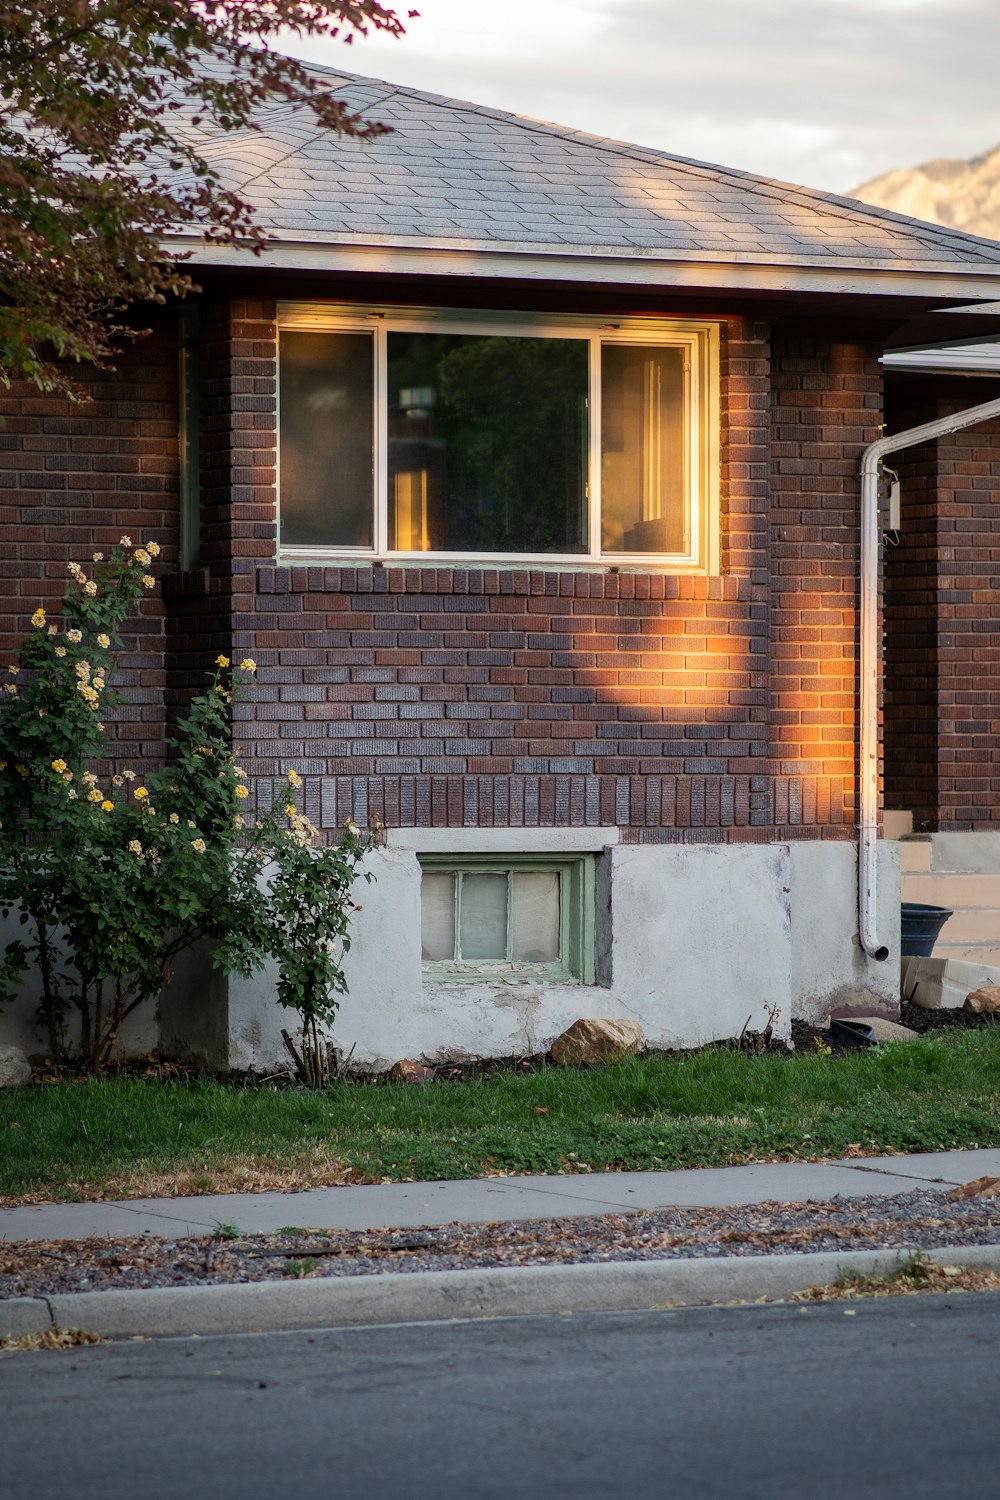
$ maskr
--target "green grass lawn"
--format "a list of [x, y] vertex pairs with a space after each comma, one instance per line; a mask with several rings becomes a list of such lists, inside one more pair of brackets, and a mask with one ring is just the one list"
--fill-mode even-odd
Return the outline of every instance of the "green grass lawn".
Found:
[[113, 1077], [93, 1082], [53, 1083], [0, 1093], [0, 1196], [8, 1199], [58, 1199], [165, 1192], [202, 1192], [354, 1181], [458, 1178], [503, 1173], [676, 1168], [754, 1161], [918, 1151], [1000, 1144], [1000, 1027], [976, 1032], [940, 1032], [911, 1043], [840, 1056], [749, 1056], [723, 1049], [631, 1059], [587, 1072], [548, 1070], [529, 1076], [498, 1075], [481, 1081], [420, 1086], [342, 1083], [314, 1093], [236, 1088], [209, 1081], [179, 1082]]

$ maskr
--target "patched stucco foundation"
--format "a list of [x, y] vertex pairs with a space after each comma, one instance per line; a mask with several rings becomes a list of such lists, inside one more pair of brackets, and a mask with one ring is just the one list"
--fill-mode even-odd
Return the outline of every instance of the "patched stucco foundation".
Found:
[[[343, 998], [333, 1035], [355, 1065], [378, 1069], [402, 1057], [433, 1060], [466, 1054], [494, 1057], [538, 1053], [580, 1015], [637, 1020], [654, 1048], [685, 1048], [763, 1028], [772, 1012], [776, 1036], [787, 1036], [793, 1016], [821, 1023], [832, 1011], [898, 1014], [899, 932], [898, 845], [880, 844], [879, 932], [890, 951], [889, 961], [878, 964], [864, 956], [857, 938], [856, 850], [846, 842], [725, 845], [620, 845], [613, 830], [530, 830], [527, 837], [482, 838], [476, 830], [432, 831], [425, 844], [410, 830], [400, 846], [374, 850], [367, 858], [376, 880], [356, 887], [362, 907], [353, 924], [353, 945], [345, 963], [350, 990]], [[596, 869], [596, 983], [423, 983], [420, 956], [420, 853], [510, 852], [592, 853]], [[215, 971], [206, 951], [184, 955], [157, 1011], [136, 1019], [127, 1041], [134, 1052], [154, 1046], [207, 1067], [268, 1070], [288, 1065], [280, 1028], [294, 1029], [295, 1015], [277, 1007], [273, 974], [265, 971], [249, 980]], [[36, 1054], [42, 1049], [32, 1031], [33, 996], [0, 1015], [0, 1037]]]

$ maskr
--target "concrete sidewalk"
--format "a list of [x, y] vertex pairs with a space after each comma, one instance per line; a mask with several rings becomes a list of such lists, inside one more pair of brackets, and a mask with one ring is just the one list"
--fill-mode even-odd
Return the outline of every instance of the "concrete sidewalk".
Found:
[[946, 1189], [984, 1175], [1000, 1175], [1000, 1148], [904, 1156], [857, 1158], [817, 1163], [775, 1163], [716, 1169], [517, 1177], [326, 1188], [300, 1191], [34, 1206], [0, 1210], [0, 1240], [71, 1240], [90, 1236], [151, 1234], [167, 1237], [210, 1234], [218, 1223], [230, 1223], [247, 1233], [268, 1233], [283, 1227], [358, 1230], [594, 1215], [676, 1207], [726, 1206], [774, 1201], [790, 1202], [875, 1195], [890, 1196], [921, 1187]]
[[[193, 1336], [471, 1318], [551, 1315], [784, 1297], [811, 1286], [826, 1284], [844, 1269], [886, 1275], [905, 1260], [906, 1246], [887, 1250], [683, 1259], [331, 1277], [300, 1281], [92, 1292], [0, 1299], [0, 1337], [76, 1328], [111, 1337]], [[683, 1206], [734, 1206], [773, 1200], [788, 1202], [902, 1193], [919, 1187], [942, 1191], [981, 1176], [1000, 1176], [1000, 1148], [818, 1163], [776, 1163], [724, 1169], [518, 1178], [334, 1188], [298, 1192], [43, 1206], [0, 1211], [0, 1240], [73, 1239], [94, 1235], [206, 1235], [222, 1221], [259, 1234], [290, 1225], [315, 1229], [367, 1229], [578, 1216]], [[1000, 1246], [984, 1245], [927, 1252], [932, 1261], [1000, 1270]]]

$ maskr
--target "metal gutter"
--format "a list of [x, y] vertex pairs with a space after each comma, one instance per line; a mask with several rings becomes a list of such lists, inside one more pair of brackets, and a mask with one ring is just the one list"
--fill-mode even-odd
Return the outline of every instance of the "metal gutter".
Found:
[[1000, 399], [994, 399], [949, 416], [877, 440], [864, 451], [861, 468], [860, 653], [860, 719], [859, 734], [860, 816], [858, 858], [859, 934], [862, 947], [870, 957], [883, 962], [888, 956], [888, 947], [879, 941], [876, 930], [878, 807], [878, 674], [880, 658], [878, 634], [879, 524], [878, 488], [880, 463], [884, 457], [1000, 416]]

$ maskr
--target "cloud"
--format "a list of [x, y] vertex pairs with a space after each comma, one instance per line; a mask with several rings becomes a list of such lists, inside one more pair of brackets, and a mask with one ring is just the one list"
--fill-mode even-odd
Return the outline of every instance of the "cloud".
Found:
[[417, 0], [422, 13], [400, 43], [374, 36], [346, 51], [340, 45], [291, 43], [287, 50], [338, 66], [677, 153], [841, 192], [893, 166], [909, 166], [937, 156], [971, 156], [1000, 142], [1000, 102], [995, 79], [1000, 60], [1000, 15], [993, 0], [686, 0], [507, 0], [503, 7], [448, 0]]

